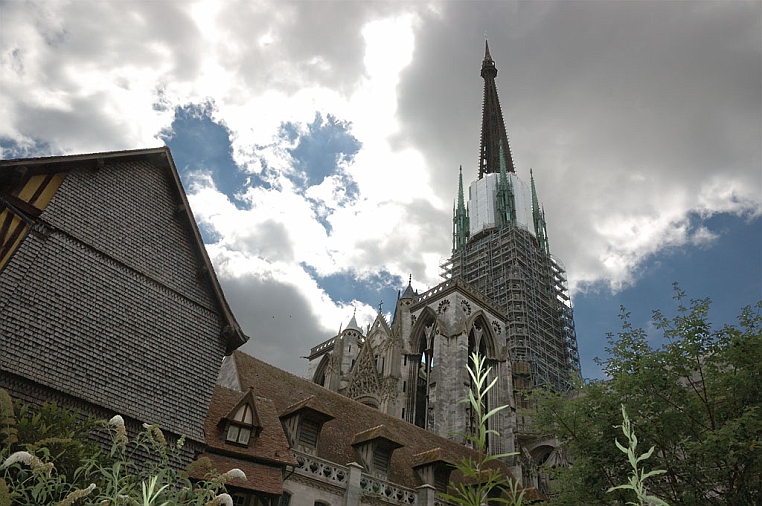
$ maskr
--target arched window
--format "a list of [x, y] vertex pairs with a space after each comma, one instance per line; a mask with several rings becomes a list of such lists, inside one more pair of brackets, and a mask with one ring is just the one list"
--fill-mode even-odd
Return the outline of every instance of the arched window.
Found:
[[[477, 351], [481, 357], [487, 357], [486, 334], [484, 327], [485, 323], [482, 319], [477, 319], [474, 324], [469, 333], [468, 350], [468, 359], [469, 367], [473, 370], [475, 365], [472, 359], [473, 353]], [[469, 403], [467, 404], [469, 417], [467, 424], [469, 430], [471, 434], [475, 434], [478, 428], [478, 420], [475, 412]], [[488, 400], [484, 397], [482, 407], [482, 412], [486, 413], [490, 410]], [[469, 374], [469, 388], [475, 392], [476, 386]], [[489, 436], [485, 444], [489, 447]], [[487, 420], [487, 429], [489, 429], [489, 420]], [[484, 365], [487, 366], [487, 361]]]
[[418, 353], [419, 359], [418, 370], [416, 379], [415, 410], [414, 424], [425, 429], [427, 423], [428, 393], [434, 359], [433, 354], [433, 338], [429, 337], [433, 335], [434, 322], [432, 321], [430, 325], [424, 327], [424, 331], [419, 338], [418, 345]]
[[326, 373], [330, 360], [330, 354], [325, 354], [321, 360], [315, 371], [313, 378], [313, 382], [317, 384], [322, 386], [326, 386]]

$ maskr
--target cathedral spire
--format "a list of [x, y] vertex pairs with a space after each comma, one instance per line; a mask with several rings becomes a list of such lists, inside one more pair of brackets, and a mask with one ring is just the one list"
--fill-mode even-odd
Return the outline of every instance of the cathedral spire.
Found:
[[453, 252], [465, 246], [469, 235], [469, 220], [467, 211], [465, 205], [463, 186], [462, 165], [459, 171], [459, 178], [458, 197], [456, 206], [454, 206], [453, 221]]
[[530, 167], [530, 180], [532, 200], [532, 210], [533, 222], [538, 243], [541, 249], [547, 254], [549, 253], [549, 246], [548, 242], [545, 218], [544, 209], [540, 208], [534, 181], [532, 169]]
[[[486, 174], [499, 172], [501, 161], [505, 163], [508, 172], [515, 172], [514, 166], [497, 92], [495, 81], [497, 70], [489, 51], [488, 41], [485, 41], [485, 56], [482, 64], [481, 75], [484, 80], [483, 115], [481, 138], [481, 144], [479, 168], [479, 177], [480, 179]], [[504, 147], [503, 155], [499, 154], [501, 141]]]

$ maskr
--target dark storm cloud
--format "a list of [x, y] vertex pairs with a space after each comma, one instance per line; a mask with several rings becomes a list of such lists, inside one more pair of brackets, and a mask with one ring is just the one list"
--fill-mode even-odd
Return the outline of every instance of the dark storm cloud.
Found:
[[486, 31], [498, 70], [497, 85], [518, 175], [527, 181], [530, 166], [534, 168], [539, 192], [547, 211], [551, 246], [566, 259], [572, 273], [601, 272], [578, 237], [601, 237], [596, 227], [614, 211], [633, 216], [657, 216], [674, 205], [698, 206], [696, 196], [707, 187], [715, 175], [723, 174], [738, 187], [761, 187], [760, 104], [762, 34], [759, 3], [737, 2], [580, 2], [448, 2], [441, 4], [442, 15], [425, 17], [418, 30], [413, 63], [402, 73], [398, 114], [403, 126], [396, 143], [421, 148], [435, 174], [431, 181], [439, 195], [455, 197], [458, 165], [463, 163], [465, 184], [477, 176], [483, 81], [479, 75]]
[[248, 227], [249, 235], [239, 241], [238, 245], [244, 251], [260, 258], [289, 262], [294, 260], [293, 242], [290, 237], [290, 231], [283, 223], [268, 219], [252, 227]]
[[314, 314], [309, 303], [302, 292], [296, 287], [269, 279], [251, 276], [242, 276], [237, 278], [224, 277], [219, 279], [237, 320], [251, 340], [240, 349], [267, 362], [297, 373], [302, 373], [306, 368], [306, 361], [300, 357], [308, 354], [310, 348], [337, 333], [318, 327], [319, 315]]

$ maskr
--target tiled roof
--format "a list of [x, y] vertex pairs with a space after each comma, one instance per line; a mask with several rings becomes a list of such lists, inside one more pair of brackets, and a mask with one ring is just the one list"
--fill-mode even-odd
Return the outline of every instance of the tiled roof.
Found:
[[[340, 465], [359, 461], [352, 444], [358, 435], [370, 433], [381, 424], [387, 437], [404, 445], [393, 452], [390, 467], [389, 481], [410, 488], [423, 485], [412, 467], [421, 464], [420, 454], [437, 449], [439, 458], [447, 462], [461, 462], [467, 455], [475, 458], [476, 454], [462, 445], [385, 414], [342, 395], [330, 391], [316, 384], [275, 367], [237, 350], [233, 355], [242, 388], [252, 388], [256, 394], [273, 400], [276, 410], [283, 411], [288, 407], [313, 395], [336, 417], [323, 425], [317, 449], [317, 456]], [[500, 463], [502, 473], [510, 475], [508, 467]], [[457, 473], [453, 473], [453, 479], [458, 479]]]
[[224, 453], [230, 456], [267, 463], [271, 463], [277, 466], [298, 465], [289, 448], [289, 444], [277, 414], [274, 402], [260, 396], [254, 396], [257, 411], [262, 430], [257, 438], [253, 434], [247, 447], [225, 442], [226, 432], [226, 416], [249, 392], [242, 393], [220, 386], [216, 386], [214, 391], [204, 427], [209, 453]]
[[[227, 484], [235, 487], [278, 495], [282, 494], [282, 472], [281, 468], [239, 459], [232, 457], [209, 453], [202, 453], [198, 459], [208, 458], [213, 469], [221, 473], [237, 468], [243, 471], [247, 477], [247, 481], [235, 478], [226, 481]], [[207, 478], [206, 470], [194, 469], [188, 475], [194, 479], [203, 480]]]
[[423, 466], [437, 462], [443, 462], [454, 466], [456, 463], [447, 460], [447, 456], [441, 448], [434, 448], [434, 449], [417, 454], [412, 456], [412, 464], [414, 468]]
[[328, 420], [335, 418], [330, 411], [314, 396], [310, 396], [305, 399], [298, 402], [288, 407], [279, 413], [280, 418], [288, 417], [290, 415], [299, 411], [306, 410], [311, 411], [319, 415], [321, 419]]
[[384, 439], [402, 447], [403, 444], [395, 439], [395, 435], [390, 432], [383, 424], [364, 431], [355, 435], [352, 444], [353, 446], [377, 439]]

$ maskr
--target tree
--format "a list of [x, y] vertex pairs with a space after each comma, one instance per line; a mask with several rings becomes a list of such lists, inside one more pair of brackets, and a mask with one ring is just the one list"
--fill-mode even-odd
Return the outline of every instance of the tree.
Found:
[[737, 323], [714, 330], [708, 321], [709, 299], [687, 300], [685, 294], [675, 284], [677, 312], [672, 319], [655, 310], [653, 320], [654, 328], [663, 333], [665, 344], [657, 349], [651, 346], [643, 329], [632, 327], [629, 314], [622, 308], [623, 331], [608, 335], [608, 358], [598, 362], [603, 365], [607, 380], [581, 383], [573, 396], [544, 391], [533, 393], [537, 408], [534, 420], [537, 432], [555, 433], [575, 462], [570, 468], [554, 470], [558, 496], [556, 504], [621, 504], [632, 499], [627, 490], [620, 488], [609, 494], [605, 491], [627, 482], [631, 468], [615, 445], [622, 407], [629, 413], [643, 447], [655, 447], [648, 466], [665, 472], [648, 480], [648, 492], [674, 505], [745, 505], [762, 504], [762, 302], [743, 309]]

